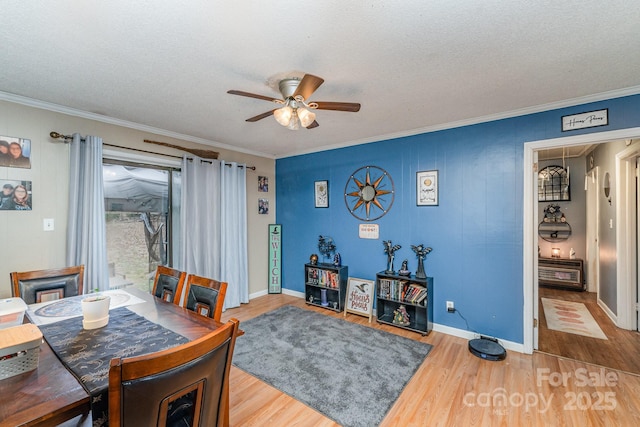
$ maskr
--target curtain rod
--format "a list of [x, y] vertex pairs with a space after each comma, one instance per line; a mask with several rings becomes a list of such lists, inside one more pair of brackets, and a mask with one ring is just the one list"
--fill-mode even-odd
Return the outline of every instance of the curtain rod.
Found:
[[[145, 150], [134, 148], [115, 145], [103, 142], [103, 146], [118, 148], [128, 150], [150, 154], [158, 155], [180, 159], [183, 157], [174, 155], [161, 153]], [[58, 132], [53, 131], [49, 133], [51, 138], [58, 139], [62, 139], [66, 142], [67, 140], [71, 140], [74, 138], [71, 136], [58, 133]], [[241, 168], [245, 167], [247, 169], [256, 170], [256, 166], [237, 165]], [[207, 160], [201, 159], [201, 162], [213, 163]], [[193, 158], [186, 157], [192, 162]], [[81, 141], [85, 141], [85, 138], [81, 137]], [[230, 164], [225, 164], [230, 167]]]

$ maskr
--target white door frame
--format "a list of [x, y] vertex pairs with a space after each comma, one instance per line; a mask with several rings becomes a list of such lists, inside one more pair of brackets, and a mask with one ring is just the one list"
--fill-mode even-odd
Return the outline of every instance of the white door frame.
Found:
[[594, 292], [599, 296], [599, 241], [600, 237], [599, 230], [599, 205], [598, 200], [599, 180], [599, 167], [595, 166], [587, 172], [586, 183], [587, 196], [586, 201], [586, 241], [587, 245], [586, 252], [586, 273], [587, 292]]
[[616, 199], [618, 203], [616, 209], [616, 224], [617, 282], [618, 282], [617, 295], [618, 310], [617, 315], [617, 326], [625, 329], [638, 330], [636, 305], [637, 297], [637, 249], [634, 238], [637, 234], [636, 219], [636, 159], [640, 154], [640, 142], [636, 142], [617, 154], [615, 158], [616, 184]]
[[[636, 158], [636, 200], [637, 204], [636, 209], [636, 234], [637, 238], [636, 242], [640, 242], [640, 156]], [[637, 277], [637, 281], [636, 285], [637, 291], [636, 295], [637, 295], [636, 303], [640, 306], [640, 273]], [[640, 331], [640, 310], [637, 310], [636, 326], [636, 330]], [[640, 254], [636, 254], [636, 268], [640, 268]], [[635, 246], [638, 248], [638, 245]]]
[[[538, 322], [537, 302], [538, 298], [538, 274], [537, 231], [538, 215], [535, 203], [537, 204], [537, 173], [534, 161], [538, 150], [559, 147], [601, 143], [624, 139], [640, 137], [640, 127], [587, 134], [544, 140], [525, 142], [524, 149], [523, 230], [523, 293], [524, 297], [523, 318], [523, 345], [525, 353], [532, 353], [537, 346], [537, 330], [534, 334], [534, 321]], [[635, 215], [630, 215], [630, 204], [635, 214], [635, 184], [633, 190], [633, 198], [628, 197], [629, 187], [629, 159], [633, 156], [633, 178], [635, 183], [635, 158], [640, 152], [640, 143], [636, 143], [616, 155], [616, 200], [619, 206], [616, 210], [617, 279], [617, 302], [618, 326], [631, 329], [635, 315], [635, 286], [631, 286], [629, 279], [633, 276], [631, 283], [635, 285], [636, 270]], [[630, 198], [633, 203], [626, 203]]]

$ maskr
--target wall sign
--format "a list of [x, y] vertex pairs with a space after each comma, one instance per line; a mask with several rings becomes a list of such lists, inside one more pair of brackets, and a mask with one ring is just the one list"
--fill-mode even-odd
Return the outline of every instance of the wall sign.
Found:
[[379, 239], [379, 224], [359, 224], [359, 238], [364, 239]]
[[268, 273], [269, 282], [268, 287], [268, 293], [271, 294], [282, 293], [281, 284], [281, 248], [282, 226], [279, 224], [269, 224], [269, 237], [268, 242], [269, 246]]
[[344, 318], [348, 312], [350, 312], [368, 317], [370, 323], [372, 319], [372, 312], [374, 288], [374, 281], [355, 278], [349, 278], [347, 288], [346, 301], [344, 313]]
[[562, 116], [562, 132], [581, 129], [608, 125], [608, 109], [604, 109], [572, 115]]

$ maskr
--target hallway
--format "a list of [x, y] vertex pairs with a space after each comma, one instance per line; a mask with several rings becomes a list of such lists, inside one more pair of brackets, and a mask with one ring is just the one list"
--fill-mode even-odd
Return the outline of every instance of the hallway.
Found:
[[547, 298], [584, 303], [609, 340], [602, 340], [548, 329], [542, 303], [539, 301], [539, 317], [540, 321], [538, 351], [624, 371], [640, 375], [640, 332], [618, 329], [611, 320], [597, 304], [595, 293], [573, 291], [539, 287], [539, 298]]

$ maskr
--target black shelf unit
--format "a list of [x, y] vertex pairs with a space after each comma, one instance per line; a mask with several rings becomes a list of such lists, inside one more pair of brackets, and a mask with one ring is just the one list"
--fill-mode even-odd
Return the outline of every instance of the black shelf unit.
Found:
[[[426, 335], [432, 330], [433, 324], [433, 277], [428, 277], [425, 279], [416, 278], [415, 275], [405, 276], [390, 274], [383, 272], [379, 272], [376, 276], [376, 316], [378, 322], [417, 332]], [[414, 288], [423, 287], [426, 291], [426, 296], [421, 302], [412, 302], [402, 298], [402, 292], [410, 288]], [[408, 325], [393, 323], [394, 313], [401, 305], [405, 306], [410, 322]]]
[[[348, 266], [335, 266], [331, 264], [318, 263], [320, 264], [305, 264], [305, 298], [306, 304], [324, 308], [339, 312], [344, 310], [345, 299], [348, 276]], [[326, 293], [327, 306], [322, 304], [322, 293], [324, 289]]]

